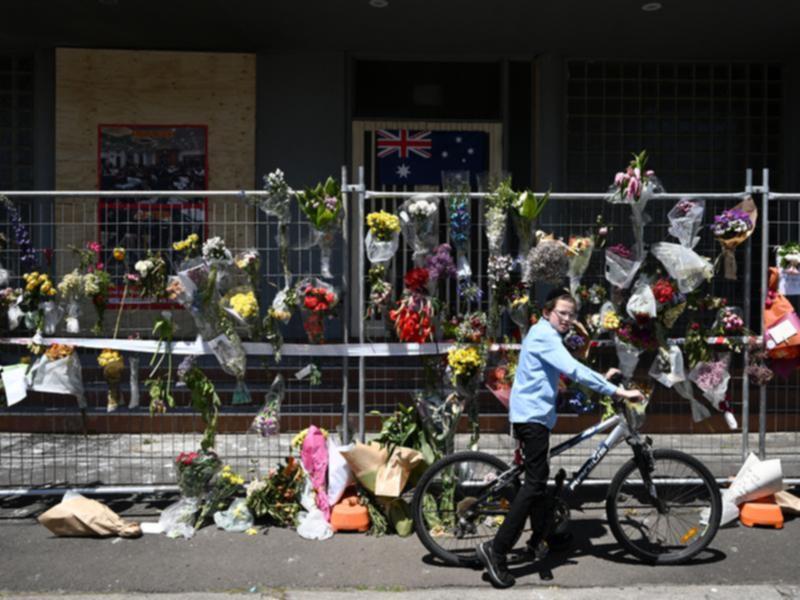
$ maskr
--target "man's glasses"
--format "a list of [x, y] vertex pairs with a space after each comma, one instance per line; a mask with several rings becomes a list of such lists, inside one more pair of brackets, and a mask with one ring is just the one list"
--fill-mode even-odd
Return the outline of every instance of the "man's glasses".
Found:
[[577, 315], [573, 312], [569, 311], [554, 310], [555, 314], [561, 319], [565, 321], [570, 321], [570, 322], [575, 320]]

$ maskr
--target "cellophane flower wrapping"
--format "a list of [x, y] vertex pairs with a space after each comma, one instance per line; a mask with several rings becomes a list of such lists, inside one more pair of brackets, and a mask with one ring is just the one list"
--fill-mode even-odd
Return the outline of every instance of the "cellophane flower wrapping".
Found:
[[622, 340], [615, 336], [614, 341], [615, 348], [619, 364], [619, 368], [625, 378], [630, 379], [633, 375], [637, 367], [642, 350], [629, 343]]
[[666, 242], [662, 242], [651, 245], [651, 252], [663, 265], [669, 274], [677, 283], [681, 293], [688, 294], [713, 277], [713, 265], [708, 259], [699, 255], [692, 249], [678, 244]]
[[250, 430], [257, 433], [263, 437], [269, 437], [276, 435], [280, 432], [280, 409], [285, 393], [285, 382], [282, 375], [278, 374], [273, 381], [268, 392], [265, 396], [265, 400], [261, 408], [254, 418], [250, 428]]
[[53, 335], [55, 332], [64, 315], [65, 311], [63, 307], [52, 301], [48, 301], [41, 304], [41, 308], [43, 313], [43, 331], [45, 335]]
[[779, 276], [778, 291], [784, 295], [800, 295], [800, 245], [796, 242], [789, 242], [777, 248], [777, 264], [779, 271]]
[[339, 229], [339, 222], [337, 221], [322, 229], [312, 229], [313, 235], [316, 244], [320, 250], [320, 275], [324, 278], [329, 279], [333, 277], [331, 266], [332, 255], [336, 240], [336, 236]]
[[401, 205], [399, 213], [402, 232], [406, 241], [413, 251], [413, 257], [416, 264], [421, 265], [427, 256], [438, 243], [439, 221], [439, 197], [425, 194], [411, 197]]
[[397, 251], [399, 244], [399, 232], [394, 232], [388, 241], [383, 241], [373, 236], [372, 231], [368, 231], [365, 240], [365, 249], [367, 258], [372, 264], [389, 262]]
[[729, 363], [730, 365], [730, 354], [724, 353], [714, 360], [710, 361], [699, 362], [691, 371], [688, 376], [689, 380], [693, 381], [715, 408], [719, 410], [724, 410], [721, 406], [725, 400], [730, 380]]
[[630, 296], [626, 305], [626, 313], [633, 319], [637, 321], [645, 320], [655, 318], [657, 314], [657, 303], [650, 284], [644, 279], [640, 278], [634, 285]]
[[682, 397], [690, 401], [691, 410], [693, 422], [700, 422], [712, 416], [709, 410], [705, 405], [695, 398], [691, 382], [687, 380], [675, 383], [672, 388]]
[[649, 371], [649, 375], [654, 379], [666, 387], [671, 388], [676, 384], [686, 380], [686, 376], [682, 351], [677, 344], [671, 343], [665, 348], [659, 348], [655, 359]]
[[182, 495], [187, 498], [202, 498], [209, 490], [211, 481], [221, 468], [222, 464], [217, 454], [212, 451], [197, 451], [193, 452], [181, 452], [175, 460], [177, 472], [177, 481]]
[[80, 361], [75, 352], [71, 352], [67, 357], [52, 359], [45, 354], [38, 358], [26, 375], [26, 383], [29, 389], [36, 391], [58, 394], [74, 395], [81, 409], [87, 408], [87, 403], [84, 394], [84, 387], [82, 381], [82, 371]]
[[526, 267], [523, 274], [523, 281], [527, 283], [536, 282], [542, 282], [557, 286], [566, 278], [569, 267], [568, 248], [562, 241], [553, 239], [542, 239], [528, 254]]
[[574, 297], [581, 280], [591, 261], [594, 245], [594, 241], [591, 237], [585, 236], [574, 236], [570, 238], [568, 245], [569, 251], [568, 259], [569, 261], [569, 266], [567, 274], [570, 282], [570, 292]]
[[260, 312], [257, 297], [254, 289], [248, 284], [244, 284], [233, 288], [227, 291], [220, 301], [220, 305], [225, 312], [233, 321], [237, 325], [243, 328], [249, 337], [258, 329], [260, 321]]
[[690, 248], [694, 248], [700, 239], [699, 235], [702, 225], [705, 207], [705, 201], [701, 199], [682, 199], [670, 210], [667, 216], [670, 223], [668, 233], [677, 239], [681, 245]]
[[605, 249], [605, 279], [614, 286], [621, 289], [627, 289], [631, 284], [644, 261], [645, 257], [644, 255], [637, 256], [633, 254], [626, 256], [615, 251], [614, 247]]
[[603, 332], [614, 332], [621, 326], [621, 320], [617, 309], [612, 302], [606, 300], [601, 307], [599, 314], [599, 329]]
[[277, 169], [263, 177], [265, 195], [254, 197], [254, 203], [268, 216], [276, 217], [281, 223], [289, 223], [291, 216], [291, 194], [282, 169]]
[[414, 398], [416, 408], [430, 439], [434, 441], [438, 452], [443, 455], [450, 453], [454, 450], [454, 439], [464, 406], [457, 394], [448, 394], [444, 397], [437, 392], [418, 392]]
[[303, 319], [303, 324], [310, 343], [317, 344], [324, 343], [325, 339], [324, 330], [324, 324], [325, 318], [333, 315], [339, 301], [339, 295], [334, 286], [316, 278], [306, 278], [298, 284], [298, 301]]
[[712, 232], [722, 247], [724, 271], [725, 278], [729, 280], [735, 280], [737, 276], [737, 265], [735, 255], [735, 248], [748, 239], [755, 229], [758, 216], [758, 210], [752, 198], [748, 197], [731, 209], [725, 210], [722, 214], [714, 216], [714, 222], [710, 227]]

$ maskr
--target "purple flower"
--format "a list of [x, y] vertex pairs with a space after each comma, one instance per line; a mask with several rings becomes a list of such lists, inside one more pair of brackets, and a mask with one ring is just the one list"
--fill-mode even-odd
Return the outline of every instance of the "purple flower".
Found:
[[30, 271], [36, 264], [36, 256], [31, 239], [30, 235], [15, 205], [7, 198], [0, 198], [0, 200], [6, 207], [16, 242], [20, 250], [20, 262], [24, 271]]
[[456, 268], [452, 257], [450, 244], [444, 243], [434, 248], [433, 253], [426, 258], [426, 267], [428, 271], [430, 280], [434, 281], [456, 276]]

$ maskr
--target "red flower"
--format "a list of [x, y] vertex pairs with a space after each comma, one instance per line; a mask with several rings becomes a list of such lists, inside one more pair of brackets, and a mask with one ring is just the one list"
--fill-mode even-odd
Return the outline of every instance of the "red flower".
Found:
[[421, 268], [416, 268], [407, 272], [404, 278], [404, 286], [411, 291], [422, 293], [424, 291], [429, 279], [429, 274], [427, 269]]
[[699, 331], [700, 329], [700, 324], [696, 322], [693, 322], [691, 325], [691, 329], [694, 331]]
[[313, 296], [309, 295], [305, 297], [304, 303], [305, 307], [311, 310], [313, 310], [317, 307], [318, 303], [318, 299]]
[[652, 287], [653, 293], [657, 301], [661, 304], [665, 304], [673, 300], [675, 291], [670, 280], [663, 278], [657, 281]]

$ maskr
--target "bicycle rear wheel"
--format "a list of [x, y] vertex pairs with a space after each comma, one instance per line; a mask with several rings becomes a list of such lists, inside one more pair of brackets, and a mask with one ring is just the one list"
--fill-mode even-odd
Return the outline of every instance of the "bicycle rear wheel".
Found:
[[612, 534], [631, 554], [650, 564], [678, 564], [686, 561], [700, 552], [712, 541], [718, 529], [721, 516], [721, 500], [718, 486], [709, 470], [699, 460], [682, 452], [666, 449], [653, 450], [654, 470], [650, 476], [660, 508], [654, 502], [633, 459], [625, 463], [612, 480], [606, 500], [607, 517]]
[[479, 502], [477, 500], [503, 472], [509, 469], [508, 465], [495, 456], [481, 452], [465, 451], [447, 456], [433, 464], [418, 482], [412, 503], [415, 531], [421, 542], [433, 555], [449, 564], [464, 566], [475, 566], [479, 564], [475, 550], [479, 543], [493, 538], [502, 522], [519, 487], [519, 481], [515, 479]]

